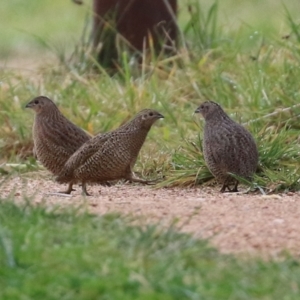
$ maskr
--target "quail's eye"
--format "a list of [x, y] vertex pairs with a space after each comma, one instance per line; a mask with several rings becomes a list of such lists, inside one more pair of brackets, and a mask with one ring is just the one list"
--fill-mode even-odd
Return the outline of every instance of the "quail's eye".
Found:
[[149, 116], [153, 116], [153, 112], [151, 112], [150, 111]]
[[37, 100], [35, 100], [34, 103], [37, 104], [40, 102]]

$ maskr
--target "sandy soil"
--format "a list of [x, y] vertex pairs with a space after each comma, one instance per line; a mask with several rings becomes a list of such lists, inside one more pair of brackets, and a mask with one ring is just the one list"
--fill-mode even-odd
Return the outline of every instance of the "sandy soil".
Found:
[[287, 252], [297, 256], [300, 255], [300, 193], [266, 195], [242, 194], [220, 194], [217, 189], [199, 187], [190, 189], [182, 188], [154, 189], [153, 187], [120, 183], [112, 187], [92, 186], [87, 188], [94, 196], [86, 197], [81, 197], [81, 188], [76, 186], [76, 191], [69, 197], [48, 194], [65, 188], [56, 183], [50, 178], [39, 173], [36, 178], [16, 177], [10, 179], [1, 186], [0, 197], [11, 195], [17, 200], [22, 199], [24, 195], [34, 196], [33, 201], [38, 204], [44, 201], [47, 205], [66, 204], [87, 205], [91, 212], [101, 214], [112, 212], [120, 212], [137, 216], [143, 216], [142, 220], [153, 222], [159, 221], [162, 225], [167, 225], [176, 220], [180, 231], [192, 233], [195, 237], [209, 238], [212, 245], [216, 246], [222, 253], [233, 253], [278, 257]]

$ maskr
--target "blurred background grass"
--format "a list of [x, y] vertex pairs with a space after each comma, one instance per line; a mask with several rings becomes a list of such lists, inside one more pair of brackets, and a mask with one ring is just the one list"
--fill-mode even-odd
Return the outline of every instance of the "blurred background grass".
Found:
[[[0, 6], [0, 24], [1, 28], [0, 35], [0, 59], [13, 58], [17, 55], [32, 57], [32, 54], [38, 52], [42, 54], [49, 50], [45, 43], [53, 47], [60, 47], [63, 49], [72, 50], [78, 41], [85, 23], [85, 18], [91, 14], [91, 0], [86, 0], [83, 5], [76, 5], [71, 1], [49, 0], [32, 0], [27, 2], [20, 0], [12, 0], [10, 1], [1, 1]], [[232, 32], [237, 35], [241, 36], [245, 39], [250, 39], [248, 44], [251, 46], [251, 36], [247, 36], [246, 32], [251, 35], [258, 31], [261, 34], [269, 36], [271, 35], [280, 36], [289, 33], [289, 28], [286, 23], [285, 13], [282, 6], [285, 5], [293, 18], [297, 18], [300, 6], [299, 2], [295, 0], [278, 1], [266, 0], [241, 1], [235, 0], [223, 0], [219, 2], [219, 11], [218, 22], [224, 32]], [[192, 1], [179, 1], [179, 21], [180, 25], [184, 25], [187, 21], [189, 17], [187, 13], [187, 4]], [[211, 3], [208, 1], [201, 1], [201, 5], [205, 11], [210, 7]]]
[[52, 46], [60, 46], [70, 50], [78, 40], [82, 31], [86, 10], [80, 6], [74, 4], [70, 1], [49, 0], [41, 1], [35, 0], [26, 2], [19, 0], [1, 1], [0, 6], [0, 25], [2, 29], [0, 33], [1, 44], [0, 47], [0, 54], [2, 59], [9, 58], [13, 59], [14, 55], [23, 55], [35, 58], [31, 55], [38, 52], [42, 54], [50, 49], [45, 46], [45, 42]]

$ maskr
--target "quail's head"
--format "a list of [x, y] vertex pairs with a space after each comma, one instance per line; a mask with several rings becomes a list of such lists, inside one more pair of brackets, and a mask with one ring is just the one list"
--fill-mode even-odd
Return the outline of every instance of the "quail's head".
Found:
[[44, 96], [39, 96], [30, 101], [25, 107], [25, 108], [29, 108], [32, 109], [38, 114], [42, 112], [46, 112], [54, 108], [52, 107], [56, 107], [56, 106], [53, 101], [48, 98]]
[[201, 113], [205, 120], [209, 119], [215, 115], [219, 114], [223, 111], [220, 105], [212, 101], [204, 101], [195, 111], [195, 113]]
[[140, 111], [137, 116], [136, 118], [143, 128], [150, 128], [153, 124], [153, 123], [159, 119], [164, 118], [164, 116], [155, 110], [151, 109], [143, 109], [145, 110]]

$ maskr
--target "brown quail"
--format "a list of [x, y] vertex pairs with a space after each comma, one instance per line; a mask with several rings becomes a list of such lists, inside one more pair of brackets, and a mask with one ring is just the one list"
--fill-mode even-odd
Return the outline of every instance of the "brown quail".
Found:
[[146, 183], [146, 181], [141, 179], [135, 178], [132, 171], [141, 148], [151, 127], [156, 121], [164, 116], [152, 109], [144, 109], [137, 114], [132, 120], [113, 131], [98, 135], [93, 138], [80, 147], [69, 159], [56, 180], [61, 183], [71, 183], [82, 182], [83, 194], [89, 195], [86, 190], [86, 183], [100, 183], [111, 180], [126, 179], [133, 182], [139, 182]]
[[[219, 104], [211, 101], [206, 101], [199, 106], [194, 113], [201, 113], [205, 120], [203, 147], [204, 159], [211, 173], [215, 176], [217, 180], [223, 183], [223, 185], [220, 192], [225, 192], [226, 188], [231, 192], [237, 192], [239, 182], [227, 173], [231, 173], [249, 180], [255, 172], [258, 164], [258, 152], [256, 144], [251, 134], [243, 127], [239, 124], [235, 122], [227, 115]], [[232, 190], [230, 187], [231, 184], [235, 184]]]
[[[53, 101], [48, 98], [43, 96], [39, 96], [30, 101], [26, 106], [26, 108], [32, 108], [35, 112], [35, 118], [33, 126], [34, 154], [42, 164], [46, 168], [55, 175], [58, 175], [68, 159], [81, 145], [90, 140], [91, 136], [90, 136], [63, 116]], [[67, 190], [61, 193], [71, 193], [72, 189], [72, 182], [70, 182]]]

